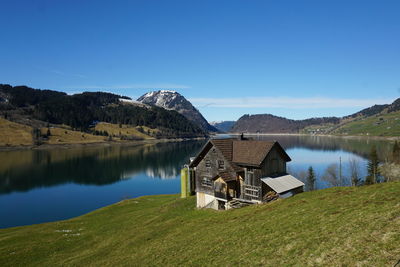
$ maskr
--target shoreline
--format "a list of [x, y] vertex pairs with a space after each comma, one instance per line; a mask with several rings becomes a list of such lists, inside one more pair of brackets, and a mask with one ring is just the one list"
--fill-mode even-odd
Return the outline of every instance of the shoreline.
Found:
[[[400, 136], [370, 136], [350, 135], [329, 135], [317, 134], [313, 135], [309, 134], [293, 133], [244, 133], [244, 136], [301, 136], [320, 137], [341, 138], [346, 138], [357, 139], [355, 138], [362, 139], [369, 139], [388, 140], [392, 141], [399, 140], [400, 140]], [[226, 133], [226, 135], [231, 135], [238, 136], [242, 134], [240, 133]]]
[[[241, 136], [241, 133], [223, 133], [219, 134], [210, 135], [210, 137], [179, 138], [165, 139], [149, 139], [130, 141], [103, 141], [99, 142], [77, 143], [50, 144], [34, 145], [27, 145], [5, 146], [0, 146], [0, 152], [7, 151], [35, 150], [60, 149], [69, 149], [83, 147], [104, 147], [120, 145], [133, 145], [152, 144], [170, 142], [179, 142], [197, 140], [203, 140], [221, 135]], [[352, 139], [365, 139], [380, 140], [393, 141], [400, 140], [400, 136], [368, 136], [346, 135], [347, 136], [339, 135], [324, 135], [320, 134], [316, 135], [305, 134], [295, 133], [245, 133], [244, 136], [298, 136], [321, 137], [335, 138]]]
[[0, 146], [0, 152], [7, 151], [35, 150], [39, 150], [56, 149], [56, 148], [63, 149], [69, 149], [83, 147], [107, 147], [112, 146], [125, 145], [129, 146], [134, 145], [151, 144], [173, 142], [179, 142], [197, 140], [203, 140], [207, 137], [196, 137], [194, 138], [184, 138], [162, 139], [150, 139], [130, 141], [104, 141], [100, 142], [78, 143], [51, 144], [34, 145], [30, 145], [4, 146]]

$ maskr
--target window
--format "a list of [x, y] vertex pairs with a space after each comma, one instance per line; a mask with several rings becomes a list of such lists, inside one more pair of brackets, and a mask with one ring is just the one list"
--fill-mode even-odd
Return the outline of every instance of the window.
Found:
[[254, 185], [255, 184], [254, 177], [254, 169], [252, 168], [247, 168], [245, 183], [250, 185]]
[[224, 169], [225, 168], [224, 165], [224, 161], [222, 160], [218, 160], [218, 169]]
[[212, 187], [212, 182], [210, 178], [208, 177], [203, 177], [201, 183], [202, 186], [208, 187]]
[[205, 163], [206, 168], [211, 168], [211, 161], [210, 160], [206, 160]]

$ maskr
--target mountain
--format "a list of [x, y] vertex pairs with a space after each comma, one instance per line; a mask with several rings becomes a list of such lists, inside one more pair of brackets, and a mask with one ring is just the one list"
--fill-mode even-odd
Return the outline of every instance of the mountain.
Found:
[[378, 136], [400, 136], [400, 98], [394, 101], [393, 103], [384, 105], [376, 105], [362, 110], [349, 116], [343, 117], [340, 124], [331, 129], [328, 133], [339, 135], [355, 135]]
[[270, 114], [264, 114], [250, 115], [246, 114], [237, 121], [232, 128], [231, 132], [242, 133], [240, 132], [259, 133], [299, 133], [300, 130], [308, 126], [316, 124], [331, 123], [339, 123], [340, 119], [335, 117], [314, 118], [303, 120], [293, 120], [282, 117], [275, 116]]
[[161, 107], [168, 110], [174, 110], [186, 117], [189, 120], [197, 125], [202, 129], [207, 132], [218, 132], [218, 130], [214, 127], [209, 124], [198, 110], [184, 97], [176, 91], [164, 90], [154, 91], [144, 94], [136, 100], [148, 105]]
[[244, 115], [236, 122], [232, 128], [231, 132], [242, 133], [240, 132], [257, 133], [295, 133], [318, 134], [353, 135], [388, 136], [400, 136], [400, 98], [389, 104], [371, 106], [353, 114], [339, 118], [335, 117], [314, 118], [302, 120], [293, 120], [268, 114]]
[[231, 131], [233, 126], [235, 123], [235, 121], [219, 121], [217, 122], [211, 122], [209, 123], [220, 131], [226, 133]]
[[399, 98], [397, 99], [396, 99], [393, 103], [388, 106], [388, 112], [392, 112], [399, 111], [400, 109], [400, 98]]
[[362, 116], [372, 116], [380, 113], [384, 110], [390, 106], [391, 105], [385, 104], [381, 105], [375, 105], [371, 107], [366, 108], [360, 111], [348, 116], [343, 117], [345, 118], [354, 118]]
[[26, 86], [14, 86], [0, 84], [0, 115], [7, 119], [24, 124], [39, 128], [49, 124], [66, 125], [85, 132], [93, 132], [93, 126], [99, 122], [105, 122], [115, 124], [133, 126], [145, 126], [152, 129], [157, 129], [157, 138], [194, 137], [204, 136], [206, 133], [202, 129], [174, 110], [168, 110], [155, 106], [149, 106], [131, 101], [129, 97], [120, 96], [111, 93], [97, 92], [85, 92], [80, 94], [68, 95], [66, 93], [49, 90], [34, 89]]

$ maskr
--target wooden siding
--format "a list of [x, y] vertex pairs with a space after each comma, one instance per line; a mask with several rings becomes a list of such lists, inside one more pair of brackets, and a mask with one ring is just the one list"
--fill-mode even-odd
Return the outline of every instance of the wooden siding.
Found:
[[259, 178], [266, 177], [271, 177], [286, 174], [286, 163], [284, 155], [278, 150], [276, 146], [274, 146], [261, 165], [261, 177]]
[[261, 186], [261, 178], [266, 177], [271, 177], [286, 174], [286, 163], [284, 155], [276, 148], [278, 147], [273, 147], [268, 155], [262, 163], [260, 168], [250, 167], [245, 167], [245, 176], [244, 183], [248, 185], [257, 186]]
[[[202, 182], [203, 178], [210, 179], [213, 183], [212, 179], [216, 177], [221, 172], [229, 172], [232, 177], [236, 177], [236, 174], [227, 160], [226, 161], [221, 152], [216, 148], [212, 147], [198, 164], [196, 168], [196, 192], [202, 192], [214, 195], [214, 190], [213, 186], [209, 187], [210, 186], [205, 186]], [[224, 161], [224, 169], [218, 169], [218, 161]], [[206, 167], [206, 161], [208, 162]]]
[[[196, 166], [195, 173], [196, 192], [200, 192], [220, 198], [228, 200], [235, 197], [252, 200], [262, 201], [263, 197], [270, 189], [265, 187], [264, 183], [262, 183], [261, 178], [266, 177], [272, 177], [286, 174], [286, 161], [287, 157], [282, 152], [279, 146], [273, 146], [267, 156], [259, 167], [249, 166], [243, 166], [244, 172], [236, 172], [228, 160], [224, 158], [224, 154], [216, 147], [213, 145]], [[230, 176], [234, 178], [239, 177], [235, 180], [230, 180]], [[219, 168], [223, 164], [223, 169]]]

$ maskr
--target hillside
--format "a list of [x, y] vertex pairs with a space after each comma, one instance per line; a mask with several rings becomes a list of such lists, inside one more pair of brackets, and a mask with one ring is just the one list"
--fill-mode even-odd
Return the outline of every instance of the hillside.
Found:
[[312, 118], [303, 120], [293, 120], [268, 114], [244, 115], [234, 124], [231, 131], [237, 133], [287, 133], [296, 134], [296, 133], [309, 134], [353, 135], [384, 136], [400, 136], [400, 119], [399, 115], [400, 109], [400, 98], [389, 104], [372, 106], [350, 115], [339, 118], [333, 117]]
[[32, 145], [33, 143], [32, 132], [32, 128], [28, 126], [12, 122], [2, 118], [0, 118], [0, 146], [15, 145]]
[[400, 259], [400, 234], [398, 230], [400, 226], [400, 182], [394, 182], [354, 188], [347, 187], [333, 188], [305, 193], [271, 203], [222, 212], [195, 209], [195, 198], [179, 199], [177, 195], [149, 196], [123, 201], [116, 204], [70, 220], [44, 224], [4, 229], [0, 230], [0, 266], [79, 265], [104, 266], [129, 265], [144, 266], [163, 266], [202, 265], [225, 266], [239, 265], [298, 266], [394, 266]]
[[268, 114], [257, 114], [255, 115], [244, 115], [236, 122], [232, 128], [232, 132], [240, 133], [244, 132], [255, 133], [299, 133], [300, 130], [310, 125], [322, 124], [327, 123], [337, 123], [341, 120], [335, 117], [321, 118], [314, 118], [303, 120], [293, 120]]
[[[45, 128], [45, 127], [39, 129], [40, 137], [35, 141], [40, 141], [41, 144], [73, 144], [94, 143], [105, 142], [106, 138], [103, 136], [98, 136], [78, 131], [74, 131], [69, 128], [64, 126], [64, 128], [56, 127]], [[34, 145], [33, 128], [29, 126], [23, 124], [12, 122], [6, 119], [0, 118], [0, 147], [9, 146], [30, 146]], [[49, 137], [47, 134], [48, 128], [50, 132]]]
[[359, 117], [356, 119], [349, 122], [345, 123], [334, 129], [331, 133], [341, 135], [359, 135], [382, 136], [400, 136], [400, 111], [396, 111], [389, 113], [379, 113], [375, 115], [366, 117]]
[[137, 101], [148, 105], [160, 107], [169, 110], [174, 110], [186, 117], [190, 121], [200, 127], [203, 131], [208, 132], [219, 132], [216, 128], [209, 124], [199, 111], [184, 97], [176, 91], [164, 90], [160, 90], [147, 93], [138, 98]]
[[367, 108], [348, 116], [343, 117], [338, 124], [331, 124], [327, 123], [323, 124], [317, 124], [306, 127], [300, 131], [303, 133], [324, 134], [338, 135], [381, 136], [400, 136], [400, 97], [391, 104], [383, 105], [377, 105]]
[[147, 128], [149, 133], [153, 133], [155, 138], [198, 137], [208, 135], [202, 129], [174, 110], [168, 110], [154, 106], [149, 106], [133, 101], [126, 97], [104, 92], [85, 92], [80, 94], [68, 95], [62, 92], [35, 89], [23, 86], [0, 85], [0, 115], [8, 120], [35, 128], [41, 128], [46, 127], [49, 123], [53, 125], [66, 125], [73, 129], [91, 134], [95, 134], [95, 130], [93, 126], [100, 122], [115, 124], [119, 125], [124, 124], [132, 128], [139, 126]]

